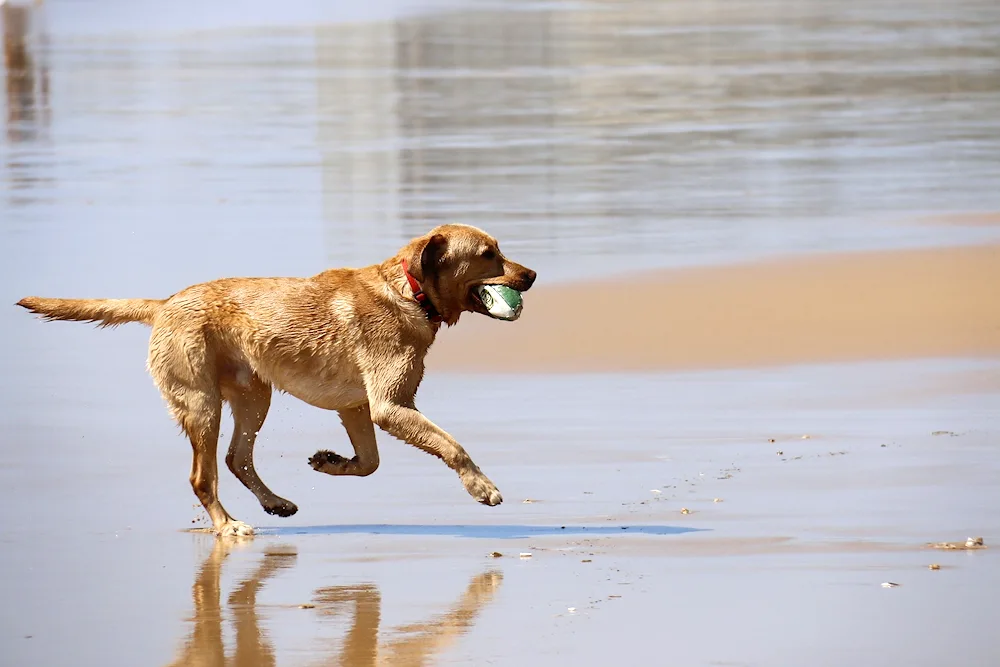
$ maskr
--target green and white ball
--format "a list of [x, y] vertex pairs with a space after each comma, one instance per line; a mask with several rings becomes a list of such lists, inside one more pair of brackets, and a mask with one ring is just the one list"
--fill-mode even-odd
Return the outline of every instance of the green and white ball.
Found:
[[520, 292], [504, 285], [483, 285], [476, 288], [477, 293], [485, 308], [493, 318], [510, 321], [515, 320], [520, 316], [523, 305], [522, 297]]

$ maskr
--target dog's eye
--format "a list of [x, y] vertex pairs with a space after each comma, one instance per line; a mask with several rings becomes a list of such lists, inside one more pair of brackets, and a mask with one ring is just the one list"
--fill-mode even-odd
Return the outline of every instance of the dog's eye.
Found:
[[491, 249], [487, 249], [483, 251], [482, 250], [481, 255], [484, 259], [489, 260], [495, 259], [496, 255], [495, 251]]

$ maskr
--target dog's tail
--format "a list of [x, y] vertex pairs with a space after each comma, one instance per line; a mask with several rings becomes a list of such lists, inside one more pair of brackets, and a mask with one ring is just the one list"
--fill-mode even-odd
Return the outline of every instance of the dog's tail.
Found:
[[152, 324], [164, 300], [134, 299], [64, 299], [33, 297], [26, 297], [15, 304], [42, 316], [47, 321], [60, 320], [95, 322], [101, 327], [115, 326], [131, 322], [140, 322], [148, 325]]

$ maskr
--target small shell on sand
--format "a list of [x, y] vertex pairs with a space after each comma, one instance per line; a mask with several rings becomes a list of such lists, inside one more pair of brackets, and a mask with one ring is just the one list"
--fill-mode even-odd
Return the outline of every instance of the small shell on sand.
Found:
[[927, 545], [929, 548], [949, 550], [971, 550], [986, 549], [987, 547], [980, 536], [976, 538], [968, 538], [965, 543], [957, 542], [945, 542], [931, 543]]
[[500, 552], [496, 551], [489, 553], [489, 557], [494, 558], [500, 558], [504, 555]]
[[901, 585], [900, 584], [893, 582], [884, 582], [880, 585], [884, 588], [889, 588], [898, 587]]
[[689, 514], [692, 512], [687, 508], [683, 508], [679, 511], [683, 514]]
[[928, 566], [928, 569], [933, 570], [940, 570], [941, 568], [940, 564], [935, 563]]
[[518, 556], [522, 559], [528, 559], [532, 558], [532, 554], [528, 552], [521, 552]]

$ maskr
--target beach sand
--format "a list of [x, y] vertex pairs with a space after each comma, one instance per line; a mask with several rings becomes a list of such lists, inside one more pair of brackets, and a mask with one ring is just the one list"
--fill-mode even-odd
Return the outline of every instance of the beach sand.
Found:
[[662, 271], [560, 285], [545, 285], [543, 277], [525, 296], [524, 312], [516, 326], [499, 326], [481, 317], [441, 336], [427, 361], [431, 369], [477, 372], [556, 372], [635, 371], [726, 368], [889, 359], [1000, 356], [1000, 245], [982, 246], [805, 256], [748, 264]]

